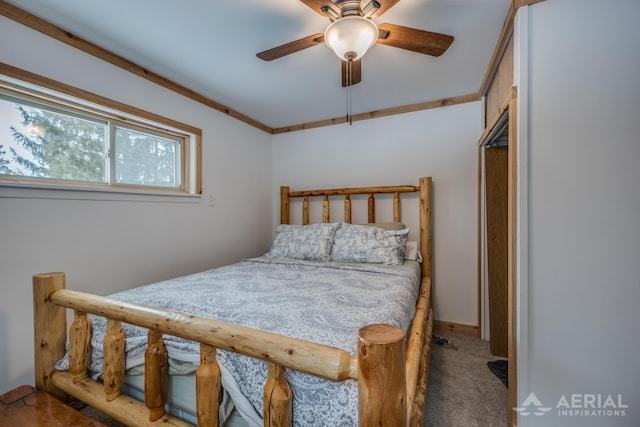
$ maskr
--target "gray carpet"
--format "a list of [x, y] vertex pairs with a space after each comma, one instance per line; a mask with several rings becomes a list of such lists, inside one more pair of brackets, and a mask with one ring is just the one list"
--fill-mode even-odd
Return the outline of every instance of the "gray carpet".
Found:
[[501, 359], [490, 355], [488, 341], [465, 335], [448, 332], [439, 334], [458, 345], [458, 350], [434, 344], [432, 350], [424, 422], [424, 427], [496, 427], [507, 426], [508, 391], [500, 379], [493, 374], [487, 366], [486, 362]]
[[[496, 427], [507, 426], [508, 392], [501, 380], [492, 373], [487, 366], [488, 361], [500, 359], [490, 355], [488, 342], [462, 334], [442, 333], [444, 337], [457, 344], [458, 350], [434, 344], [432, 348], [428, 388], [425, 411], [424, 427]], [[111, 427], [126, 427], [122, 424], [109, 418], [92, 408], [86, 407], [81, 411]]]

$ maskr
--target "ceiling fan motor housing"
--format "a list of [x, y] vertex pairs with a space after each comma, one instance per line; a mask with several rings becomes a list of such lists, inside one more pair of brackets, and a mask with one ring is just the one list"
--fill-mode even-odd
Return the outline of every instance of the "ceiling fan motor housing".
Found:
[[361, 5], [361, 1], [357, 0], [337, 0], [335, 3], [341, 11], [341, 17], [357, 15], [358, 16], [363, 16]]

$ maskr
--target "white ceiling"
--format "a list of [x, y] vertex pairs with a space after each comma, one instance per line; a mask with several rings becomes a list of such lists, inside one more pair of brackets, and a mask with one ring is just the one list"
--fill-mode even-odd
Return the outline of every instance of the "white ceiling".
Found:
[[[347, 89], [341, 87], [341, 62], [327, 46], [319, 45], [270, 62], [263, 61], [254, 56], [258, 52], [317, 33], [322, 33], [330, 22], [298, 0], [108, 0], [7, 0], [12, 4], [59, 27], [270, 127], [276, 128], [346, 116]], [[383, 45], [374, 45], [362, 59], [362, 82], [352, 87], [352, 113], [356, 114], [475, 93], [479, 90], [508, 11], [510, 0], [402, 0], [380, 17], [372, 19], [377, 23], [389, 23], [453, 35], [455, 39], [449, 50], [437, 58]]]

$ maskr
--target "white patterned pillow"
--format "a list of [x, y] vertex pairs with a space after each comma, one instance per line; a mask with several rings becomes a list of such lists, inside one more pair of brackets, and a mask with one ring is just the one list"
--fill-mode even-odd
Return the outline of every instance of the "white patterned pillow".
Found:
[[340, 223], [324, 223], [320, 224], [311, 224], [307, 226], [282, 224], [276, 228], [274, 240], [271, 249], [267, 255], [271, 257], [285, 257], [299, 259], [321, 261], [327, 261], [330, 259], [332, 244], [336, 230], [340, 227]]
[[356, 225], [343, 223], [335, 234], [331, 255], [332, 260], [354, 261], [368, 263], [377, 263], [393, 265], [402, 264], [404, 259], [406, 243], [409, 231], [409, 229], [405, 228], [401, 230], [386, 230], [382, 228], [363, 225]]

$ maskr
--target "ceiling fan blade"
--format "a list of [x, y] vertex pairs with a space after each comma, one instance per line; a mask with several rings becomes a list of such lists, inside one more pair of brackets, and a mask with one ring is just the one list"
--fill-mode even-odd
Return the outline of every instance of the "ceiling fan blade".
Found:
[[351, 75], [349, 79], [349, 65], [348, 61], [341, 61], [342, 71], [342, 87], [346, 87], [361, 82], [361, 58], [351, 62]]
[[376, 17], [378, 17], [385, 13], [385, 12], [399, 2], [399, 0], [377, 0], [380, 5], [380, 6], [374, 15]]
[[[326, 6], [327, 7], [334, 9], [334, 11], [339, 12], [339, 10], [331, 0], [301, 0], [303, 3], [315, 11], [319, 14], [325, 17], [328, 16], [323, 12], [322, 8]], [[400, 1], [396, 0], [394, 1]]]
[[324, 42], [324, 34], [319, 33], [279, 46], [259, 53], [255, 55], [262, 60], [269, 61], [288, 55], [319, 44]]
[[387, 45], [412, 51], [433, 56], [440, 56], [446, 51], [454, 40], [453, 36], [416, 29], [392, 24], [382, 24], [378, 26], [379, 30], [390, 32], [386, 38], [379, 37], [376, 43]]

